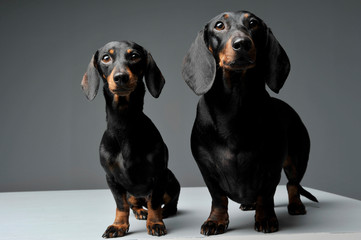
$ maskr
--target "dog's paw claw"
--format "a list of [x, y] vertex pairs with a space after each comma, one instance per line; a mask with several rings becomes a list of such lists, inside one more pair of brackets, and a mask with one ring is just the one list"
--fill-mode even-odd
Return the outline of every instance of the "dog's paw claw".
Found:
[[160, 223], [148, 224], [147, 229], [148, 229], [148, 233], [149, 235], [158, 236], [162, 236], [166, 234], [167, 232], [166, 228], [163, 222]]
[[267, 219], [268, 218], [261, 220], [263, 221], [256, 221], [255, 224], [254, 229], [259, 232], [268, 233], [270, 233], [278, 231], [279, 227], [278, 221], [277, 218], [273, 218], [275, 217]]
[[116, 224], [115, 224], [108, 226], [108, 227], [102, 236], [104, 238], [110, 238], [121, 237], [125, 235], [128, 231], [129, 229], [129, 225], [121, 224], [123, 225]]
[[206, 221], [201, 227], [201, 234], [208, 236], [213, 235], [221, 234], [225, 232], [227, 230], [228, 226], [228, 222], [224, 223], [219, 223], [215, 221]]

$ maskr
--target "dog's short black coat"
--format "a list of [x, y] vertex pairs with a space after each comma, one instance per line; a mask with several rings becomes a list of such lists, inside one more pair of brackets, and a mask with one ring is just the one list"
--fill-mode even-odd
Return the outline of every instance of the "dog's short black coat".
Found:
[[91, 100], [96, 96], [101, 78], [103, 82], [103, 90], [106, 103], [106, 112], [107, 128], [102, 138], [99, 151], [101, 164], [105, 170], [107, 182], [116, 202], [116, 217], [114, 223], [107, 228], [102, 237], [121, 237], [129, 230], [129, 209], [132, 209], [137, 219], [147, 219], [147, 229], [149, 234], [161, 236], [167, 233], [162, 218], [176, 214], [180, 187], [179, 183], [171, 171], [167, 168], [168, 158], [168, 150], [159, 132], [152, 122], [143, 112], [143, 106], [145, 87], [142, 79], [145, 78], [145, 82], [149, 91], [153, 97], [157, 98], [161, 92], [165, 81], [151, 54], [142, 47], [132, 42], [110, 42], [96, 52], [90, 62], [81, 84], [87, 98]]
[[265, 83], [276, 93], [281, 89], [290, 71], [290, 64], [287, 55], [270, 30], [262, 20], [251, 13], [246, 11], [222, 13], [210, 21], [199, 33], [184, 59], [182, 72], [184, 80], [197, 95], [202, 95], [198, 104], [196, 117], [191, 136], [191, 147], [193, 155], [198, 165], [212, 198], [212, 207], [210, 215], [201, 228], [201, 233], [205, 235], [219, 234], [226, 231], [229, 221], [227, 210], [228, 198], [240, 203], [242, 211], [255, 209], [255, 230], [265, 232], [273, 232], [278, 230], [278, 221], [274, 211], [274, 195], [283, 168], [289, 181], [287, 185], [289, 196], [288, 213], [295, 215], [307, 213], [300, 199], [300, 194], [316, 201], [318, 200], [299, 185], [304, 175], [309, 157], [310, 141], [307, 130], [296, 112], [288, 105], [282, 101], [272, 97], [266, 92]]

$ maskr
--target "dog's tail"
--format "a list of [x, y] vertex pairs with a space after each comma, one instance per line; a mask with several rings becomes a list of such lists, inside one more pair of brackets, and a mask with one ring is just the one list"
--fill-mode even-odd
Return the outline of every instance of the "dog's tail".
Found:
[[297, 187], [299, 187], [299, 191], [300, 195], [301, 195], [307, 198], [312, 201], [317, 202], [318, 202], [318, 199], [309, 192], [306, 190], [300, 185]]

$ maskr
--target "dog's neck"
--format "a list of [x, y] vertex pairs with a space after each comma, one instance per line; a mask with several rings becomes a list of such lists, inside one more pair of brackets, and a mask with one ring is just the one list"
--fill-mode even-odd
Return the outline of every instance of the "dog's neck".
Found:
[[116, 95], [110, 92], [108, 88], [104, 87], [103, 92], [104, 90], [104, 95], [106, 103], [106, 117], [108, 128], [123, 129], [128, 127], [139, 114], [142, 114], [144, 101], [145, 88], [143, 83], [140, 83], [137, 87], [133, 92], [126, 96], [122, 96]]
[[260, 81], [256, 82], [258, 80], [252, 72], [227, 72], [220, 69], [217, 72], [213, 87], [203, 96], [209, 110], [209, 115], [215, 125], [217, 130], [221, 136], [227, 138], [233, 134], [235, 129], [238, 129], [242, 126], [246, 128], [251, 123], [258, 120], [263, 113], [262, 109], [266, 106], [265, 102], [269, 99], [269, 95], [265, 89], [264, 82]]
[[206, 98], [208, 97], [209, 101], [212, 101], [212, 105], [217, 106], [226, 110], [226, 108], [231, 108], [235, 110], [238, 110], [250, 107], [256, 106], [263, 103], [269, 96], [265, 88], [265, 83], [257, 77], [257, 69], [252, 69], [241, 71], [231, 71], [219, 68], [216, 73], [214, 83], [210, 91], [205, 94]]

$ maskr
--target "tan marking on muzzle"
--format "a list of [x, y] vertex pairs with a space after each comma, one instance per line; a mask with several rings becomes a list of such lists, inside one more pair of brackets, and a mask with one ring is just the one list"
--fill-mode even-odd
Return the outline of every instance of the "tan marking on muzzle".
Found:
[[132, 73], [132, 71], [128, 68], [130, 67], [126, 67], [126, 72], [128, 73], [129, 77], [129, 79], [128, 88], [131, 89], [131, 92], [135, 90], [136, 86], [137, 86], [138, 76]]
[[109, 85], [109, 89], [113, 94], [115, 90], [116, 92], [117, 87], [116, 83], [114, 81], [114, 75], [116, 68], [114, 67], [112, 71], [108, 77], [107, 76], [108, 87]]
[[225, 46], [219, 54], [219, 65], [220, 67], [224, 67], [224, 65], [226, 65], [233, 61], [236, 55], [236, 54], [232, 47], [232, 43], [231, 43], [233, 38], [230, 38], [227, 42]]

